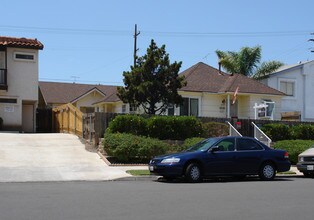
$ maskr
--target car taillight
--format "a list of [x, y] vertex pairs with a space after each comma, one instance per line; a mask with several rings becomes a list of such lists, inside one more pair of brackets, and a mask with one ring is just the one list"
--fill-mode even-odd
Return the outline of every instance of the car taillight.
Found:
[[288, 152], [285, 152], [284, 154], [284, 158], [288, 159], [289, 157], [289, 156]]

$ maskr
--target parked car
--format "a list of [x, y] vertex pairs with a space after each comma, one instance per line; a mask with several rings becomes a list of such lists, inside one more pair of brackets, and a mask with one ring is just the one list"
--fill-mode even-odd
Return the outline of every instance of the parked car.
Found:
[[182, 152], [173, 154], [154, 157], [149, 163], [149, 169], [151, 174], [163, 176], [166, 179], [171, 179], [179, 177], [184, 177], [191, 182], [200, 182], [204, 177], [219, 176], [233, 176], [244, 177], [247, 175], [259, 175], [260, 179], [265, 180], [272, 180], [275, 176], [276, 172], [282, 172], [290, 170], [291, 162], [290, 164], [288, 153], [283, 150], [278, 150], [272, 149], [255, 139], [247, 137], [233, 137], [227, 136], [225, 137], [217, 137], [206, 139], [202, 141]]
[[299, 154], [298, 158], [297, 169], [304, 174], [305, 177], [314, 177], [314, 144], [313, 146], [300, 154]]

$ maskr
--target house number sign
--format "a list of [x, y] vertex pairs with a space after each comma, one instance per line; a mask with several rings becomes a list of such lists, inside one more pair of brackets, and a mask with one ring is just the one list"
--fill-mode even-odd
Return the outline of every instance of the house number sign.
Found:
[[9, 112], [10, 113], [14, 112], [14, 106], [5, 106], [4, 109], [5, 112]]

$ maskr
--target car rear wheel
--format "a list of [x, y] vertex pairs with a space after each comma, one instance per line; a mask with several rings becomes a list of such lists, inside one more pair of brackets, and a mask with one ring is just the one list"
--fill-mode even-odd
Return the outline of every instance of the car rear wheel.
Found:
[[186, 169], [185, 174], [186, 179], [190, 182], [200, 182], [202, 179], [200, 166], [199, 165], [195, 163], [192, 163], [188, 165]]
[[267, 181], [272, 180], [274, 179], [276, 174], [276, 170], [273, 164], [271, 163], [264, 163], [261, 167], [259, 172], [259, 176], [261, 180], [263, 180]]

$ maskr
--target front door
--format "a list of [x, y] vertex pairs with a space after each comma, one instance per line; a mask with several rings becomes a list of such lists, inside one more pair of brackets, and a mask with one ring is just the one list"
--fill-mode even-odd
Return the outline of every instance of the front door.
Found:
[[238, 116], [238, 101], [234, 101], [236, 102], [234, 104], [230, 104], [230, 117], [233, 118], [237, 118]]
[[34, 132], [34, 106], [30, 104], [23, 104], [22, 107], [22, 127], [23, 131], [29, 133]]

